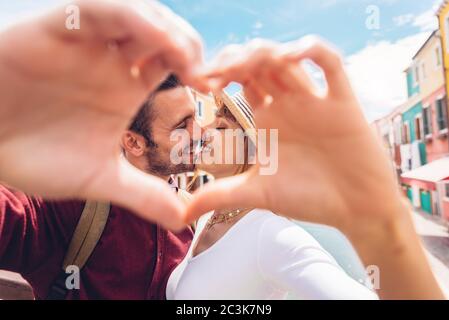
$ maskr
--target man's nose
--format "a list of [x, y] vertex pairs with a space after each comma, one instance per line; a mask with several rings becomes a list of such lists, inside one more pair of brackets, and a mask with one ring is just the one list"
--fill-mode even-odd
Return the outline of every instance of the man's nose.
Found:
[[217, 128], [218, 127], [217, 118], [214, 119], [214, 120], [206, 125], [203, 126], [203, 130], [205, 131], [209, 130], [213, 130]]
[[205, 127], [208, 127], [202, 124], [196, 120], [195, 121], [196, 124], [200, 129], [201, 134], [205, 134], [204, 133], [207, 128]]
[[202, 140], [202, 137], [204, 133], [206, 130], [205, 126], [200, 123], [196, 120], [194, 122], [193, 120], [193, 125], [191, 134], [192, 138], [193, 141], [197, 141]]

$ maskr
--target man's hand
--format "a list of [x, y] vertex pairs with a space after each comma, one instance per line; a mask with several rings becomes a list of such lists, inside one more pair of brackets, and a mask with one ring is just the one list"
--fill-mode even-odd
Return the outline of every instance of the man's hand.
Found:
[[120, 137], [144, 100], [170, 72], [176, 73], [186, 84], [195, 86], [194, 79], [195, 70], [202, 64], [202, 47], [200, 38], [186, 22], [155, 1], [86, 1], [74, 2], [80, 9], [81, 26], [80, 30], [68, 30], [65, 23], [67, 16], [64, 8], [23, 24], [15, 26], [0, 35], [0, 74], [1, 80], [0, 97], [0, 180], [26, 192], [54, 198], [73, 197], [112, 201], [133, 210], [146, 219], [155, 220], [170, 228], [182, 228], [183, 206], [164, 181], [139, 171], [120, 158]]

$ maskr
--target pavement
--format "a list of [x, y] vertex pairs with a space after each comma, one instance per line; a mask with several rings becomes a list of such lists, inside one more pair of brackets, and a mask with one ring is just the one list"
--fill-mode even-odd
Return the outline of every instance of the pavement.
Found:
[[449, 299], [449, 234], [448, 227], [440, 219], [421, 212], [414, 212], [413, 217], [417, 233], [421, 237], [429, 262], [442, 289]]

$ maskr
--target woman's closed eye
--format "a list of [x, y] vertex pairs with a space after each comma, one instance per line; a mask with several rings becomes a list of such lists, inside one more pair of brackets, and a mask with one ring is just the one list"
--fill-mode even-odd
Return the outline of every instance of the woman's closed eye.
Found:
[[187, 121], [183, 121], [183, 122], [179, 124], [176, 128], [177, 129], [186, 129], [187, 127]]
[[229, 128], [229, 127], [226, 120], [220, 119], [218, 119], [217, 123], [216, 130], [225, 130]]

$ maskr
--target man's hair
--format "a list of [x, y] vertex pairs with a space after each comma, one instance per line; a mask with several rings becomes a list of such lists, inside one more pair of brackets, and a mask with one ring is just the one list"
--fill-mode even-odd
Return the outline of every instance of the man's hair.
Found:
[[180, 81], [176, 75], [170, 74], [160, 85], [155, 91], [151, 93], [143, 104], [138, 111], [131, 124], [128, 129], [143, 136], [148, 146], [153, 147], [157, 146], [152, 137], [150, 124], [154, 117], [154, 113], [152, 109], [153, 101], [156, 94], [163, 91], [175, 88], [182, 85]]

